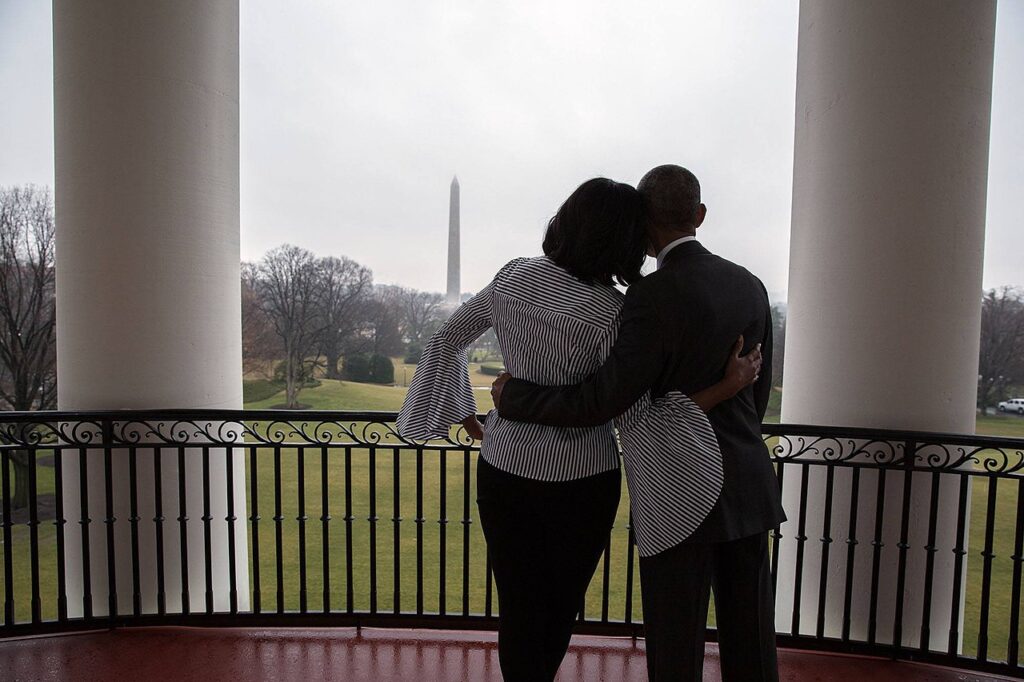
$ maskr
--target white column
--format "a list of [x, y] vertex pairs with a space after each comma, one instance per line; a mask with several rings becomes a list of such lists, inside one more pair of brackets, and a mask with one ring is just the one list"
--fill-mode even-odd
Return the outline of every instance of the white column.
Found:
[[[239, 0], [106, 0], [99, 2], [56, 0], [53, 6], [57, 239], [57, 317], [59, 405], [62, 409], [241, 408], [241, 359], [239, 251]], [[91, 588], [95, 614], [106, 613], [107, 585], [102, 452], [89, 453]], [[186, 464], [190, 600], [193, 611], [204, 607], [201, 455], [189, 449]], [[227, 608], [228, 582], [225, 451], [215, 449], [210, 452], [214, 582], [217, 609]], [[167, 450], [162, 465], [165, 563], [168, 611], [181, 609], [176, 456]], [[69, 605], [71, 615], [81, 614], [82, 576], [77, 455], [63, 458]], [[155, 611], [154, 478], [151, 450], [138, 451], [141, 510], [139, 528], [144, 611]], [[132, 600], [126, 452], [114, 452], [118, 612], [131, 612]], [[247, 548], [244, 521], [237, 521], [235, 537], [240, 609], [248, 606]], [[245, 519], [244, 463], [240, 453], [233, 459], [235, 515]]]
[[[844, 1], [802, 0], [800, 11], [790, 278], [783, 422], [967, 433], [974, 432], [995, 13], [995, 1], [868, 0]], [[923, 595], [931, 478], [916, 474], [912, 481], [908, 578], [904, 595], [895, 594], [903, 476], [897, 473], [887, 479], [877, 641], [892, 641], [894, 605], [902, 597], [904, 608], [903, 644], [918, 644], [924, 597], [933, 597], [930, 646], [944, 649], [948, 643], [957, 504], [955, 479], [941, 482], [933, 594]], [[826, 635], [838, 636], [842, 620], [850, 498], [850, 472], [840, 470], [835, 481], [826, 612]], [[877, 479], [870, 473], [860, 479], [852, 632], [855, 637], [866, 636]], [[815, 632], [824, 513], [824, 475], [811, 474], [801, 602], [801, 633]], [[777, 611], [779, 631], [790, 631], [794, 595], [799, 469], [787, 469], [784, 492], [791, 519], [783, 528]]]

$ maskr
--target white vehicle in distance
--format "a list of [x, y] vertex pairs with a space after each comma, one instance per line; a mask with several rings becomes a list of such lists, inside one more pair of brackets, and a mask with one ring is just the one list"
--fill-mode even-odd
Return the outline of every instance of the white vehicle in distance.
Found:
[[998, 412], [1016, 412], [1017, 414], [1024, 415], [1024, 398], [1014, 398], [1006, 401], [1003, 401], [998, 404]]

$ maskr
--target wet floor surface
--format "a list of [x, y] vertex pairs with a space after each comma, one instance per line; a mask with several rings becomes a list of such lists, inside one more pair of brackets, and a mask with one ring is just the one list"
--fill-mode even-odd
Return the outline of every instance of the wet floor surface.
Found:
[[[0, 642], [0, 679], [13, 681], [140, 682], [237, 680], [383, 682], [411, 681], [496, 682], [501, 680], [494, 633], [368, 629], [212, 629], [164, 627], [127, 629]], [[945, 682], [950, 681], [980, 682], [1004, 679], [921, 665], [855, 657], [780, 651], [780, 677], [787, 681]], [[559, 681], [646, 681], [643, 641], [615, 638], [576, 636], [557, 676]], [[709, 644], [704, 680], [719, 680], [717, 648]]]

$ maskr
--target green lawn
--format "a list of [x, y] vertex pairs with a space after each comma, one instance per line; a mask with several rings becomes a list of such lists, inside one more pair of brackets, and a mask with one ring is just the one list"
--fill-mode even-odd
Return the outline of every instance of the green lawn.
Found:
[[[395, 607], [395, 566], [399, 573], [399, 604], [404, 611], [416, 609], [417, 554], [416, 455], [414, 451], [352, 449], [349, 455], [351, 464], [354, 609], [369, 609], [374, 577], [370, 570], [371, 530], [376, 530], [376, 592], [378, 609], [390, 611]], [[438, 598], [442, 572], [441, 559], [445, 557], [445, 609], [449, 612], [462, 612], [464, 590], [468, 596], [470, 614], [485, 611], [485, 548], [474, 499], [476, 455], [455, 451], [444, 454], [428, 450], [422, 454], [422, 535], [424, 609], [434, 613], [442, 608]], [[323, 569], [321, 558], [321, 452], [305, 452], [306, 529], [308, 606], [314, 610], [322, 607]], [[338, 560], [329, 567], [332, 609], [346, 608], [345, 511], [344, 481], [345, 452], [329, 452], [328, 469], [331, 555]], [[297, 451], [284, 449], [281, 455], [284, 540], [285, 607], [292, 610], [299, 606], [298, 494]], [[273, 489], [274, 457], [271, 451], [261, 449], [258, 454], [259, 490], [260, 530], [260, 566], [264, 608], [274, 608], [275, 564], [273, 514]], [[611, 594], [615, 617], [622, 618], [625, 590], [624, 566], [618, 559], [627, 549], [626, 523], [629, 504], [623, 502], [613, 534]], [[469, 582], [463, 583], [463, 534], [469, 529]], [[588, 605], [589, 614], [600, 614], [599, 590], [593, 590]], [[376, 494], [371, 494], [370, 475], [375, 476]], [[641, 616], [637, 600], [633, 617]], [[400, 493], [396, 511], [395, 490]], [[446, 492], [443, 508], [440, 491]], [[446, 536], [442, 553], [442, 529]]]
[[[320, 386], [301, 390], [298, 401], [315, 410], [397, 411], [401, 408], [408, 386], [413, 377], [417, 365], [405, 364], [401, 359], [393, 358], [396, 385], [391, 386], [322, 379]], [[246, 394], [257, 396], [245, 403], [245, 409], [266, 409], [281, 405], [284, 401], [283, 388], [271, 394], [266, 388], [273, 385], [264, 379], [252, 379], [245, 382]], [[489, 392], [489, 388], [495, 377], [483, 374], [479, 371], [481, 363], [470, 363], [471, 384], [475, 389], [479, 411], [485, 412], [493, 407]]]
[[996, 416], [992, 415], [982, 416], [979, 415], [976, 420], [976, 430], [976, 434], [1017, 438], [1024, 437], [1024, 418], [1017, 416]]
[[[476, 454], [455, 450], [443, 456], [434, 448], [422, 452], [423, 524], [416, 524], [417, 463], [415, 450], [331, 449], [327, 454], [330, 563], [329, 569], [331, 609], [346, 609], [347, 575], [351, 569], [355, 610], [369, 609], [373, 593], [379, 610], [412, 610], [416, 608], [417, 527], [422, 531], [424, 610], [436, 613], [441, 607], [438, 598], [444, 556], [445, 611], [462, 612], [464, 593], [468, 595], [470, 614], [483, 612], [485, 595], [485, 548], [474, 501]], [[321, 452], [318, 448], [304, 451], [306, 507], [301, 515], [298, 506], [298, 452], [294, 449], [280, 450], [282, 493], [282, 554], [285, 609], [300, 607], [299, 516], [305, 516], [307, 607], [318, 610], [323, 604]], [[1005, 657], [1009, 614], [1018, 487], [1005, 480], [999, 486], [995, 503], [989, 657]], [[261, 447], [257, 452], [261, 597], [264, 610], [276, 609], [275, 513], [273, 488], [275, 452]], [[321, 386], [303, 391], [300, 400], [315, 409], [397, 411], [407, 389], [324, 380]], [[965, 618], [965, 653], [976, 651], [988, 496], [987, 481], [973, 481]], [[609, 590], [610, 618], [620, 619], [625, 616], [628, 500], [624, 494], [612, 536]], [[27, 526], [14, 527], [14, 576], [18, 621], [29, 618], [30, 575]], [[44, 618], [55, 617], [56, 555], [53, 523], [39, 525]], [[978, 433], [1024, 437], [1024, 418], [991, 416], [978, 418]], [[346, 557], [345, 458], [351, 467], [351, 568]], [[603, 564], [599, 568], [586, 605], [589, 617], [600, 617]], [[39, 466], [39, 493], [53, 492], [53, 468]], [[463, 583], [463, 533], [469, 529], [469, 582]], [[638, 572], [634, 571], [632, 618], [641, 619]], [[281, 393], [245, 405], [257, 410], [281, 403]], [[478, 406], [483, 413], [492, 406], [488, 391], [477, 391]], [[371, 530], [376, 532], [376, 574], [370, 571]], [[474, 372], [473, 384], [486, 388], [493, 378]], [[768, 414], [777, 420], [779, 394], [774, 393]], [[395, 567], [400, 595], [395, 599]], [[371, 476], [375, 482], [375, 493], [371, 495]], [[446, 533], [443, 553], [441, 531]]]
[[[319, 387], [303, 389], [299, 396], [299, 400], [314, 410], [381, 411], [398, 411], [401, 407], [407, 388], [331, 380], [324, 379]], [[284, 393], [280, 392], [264, 399], [244, 404], [246, 409], [265, 409], [280, 405], [284, 400]]]

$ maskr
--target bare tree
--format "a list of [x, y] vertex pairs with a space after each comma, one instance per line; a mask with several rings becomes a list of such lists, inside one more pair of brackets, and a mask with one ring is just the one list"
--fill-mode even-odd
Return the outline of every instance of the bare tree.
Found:
[[1006, 398], [1006, 392], [1010, 387], [1024, 385], [1024, 294], [1018, 289], [1008, 286], [986, 292], [982, 302], [981, 337], [979, 363], [978, 406], [982, 411]]
[[[0, 401], [9, 409], [20, 410], [53, 409], [56, 405], [55, 315], [55, 273], [54, 269], [55, 231], [53, 204], [48, 190], [25, 185], [21, 187], [0, 188]], [[15, 476], [14, 508], [21, 508], [28, 504], [28, 460], [25, 452], [14, 452], [13, 457]]]
[[337, 379], [341, 377], [338, 364], [341, 356], [347, 349], [346, 345], [367, 323], [372, 316], [372, 271], [346, 257], [323, 257], [317, 261], [318, 285], [320, 289], [319, 308], [322, 330], [320, 345], [325, 360], [327, 378]]
[[369, 349], [371, 353], [389, 356], [400, 355], [404, 350], [402, 327], [401, 288], [390, 285], [376, 285], [374, 289], [372, 301], [372, 311], [368, 323], [368, 330], [371, 343]]
[[283, 359], [287, 408], [298, 408], [298, 394], [306, 380], [311, 374], [323, 328], [320, 313], [321, 300], [320, 275], [317, 260], [310, 251], [287, 244], [270, 251], [253, 267], [252, 285], [261, 309], [270, 321], [280, 342]]
[[403, 334], [410, 343], [420, 344], [430, 336], [440, 325], [444, 319], [444, 298], [440, 293], [424, 292], [411, 289], [402, 289], [399, 297], [402, 316], [402, 328]]
[[774, 385], [779, 386], [783, 386], [784, 359], [786, 328], [786, 311], [784, 305], [780, 304], [776, 304], [771, 307], [771, 311], [773, 326], [773, 344], [772, 367], [772, 377]]
[[273, 376], [273, 362], [282, 356], [280, 339], [276, 334], [273, 324], [263, 307], [257, 289], [258, 267], [250, 263], [243, 263], [241, 268], [242, 324], [242, 347], [243, 371], [247, 374], [260, 374], [269, 379]]

